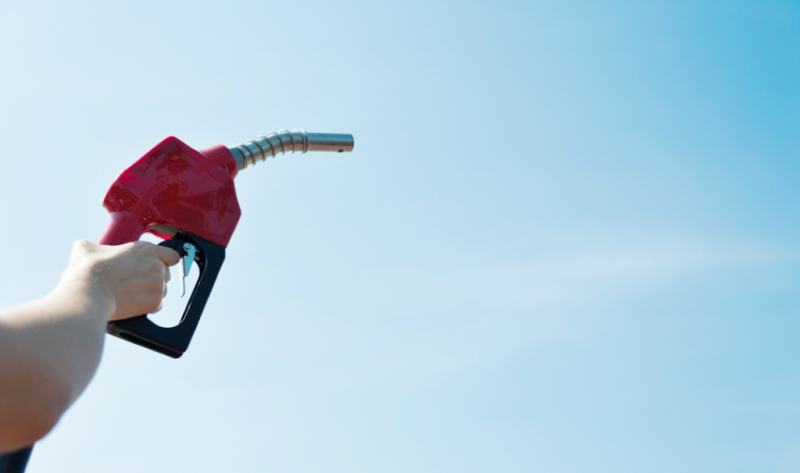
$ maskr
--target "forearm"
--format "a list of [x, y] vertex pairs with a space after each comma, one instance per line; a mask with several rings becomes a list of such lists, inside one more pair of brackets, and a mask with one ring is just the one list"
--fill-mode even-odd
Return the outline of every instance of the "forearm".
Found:
[[103, 346], [106, 322], [114, 309], [114, 299], [87, 284], [70, 282], [61, 284], [50, 294], [39, 300], [17, 307], [0, 311], [0, 407], [0, 453], [25, 446], [42, 437], [54, 426], [60, 416], [85, 389], [98, 366]]
[[102, 352], [106, 322], [156, 312], [160, 308], [169, 275], [168, 266], [178, 264], [179, 254], [173, 250], [143, 242], [135, 242], [117, 246], [102, 246], [79, 240], [73, 245], [68, 266], [55, 290], [40, 300], [11, 309], [0, 310], [0, 453], [11, 451], [31, 444], [48, 433], [63, 413], [85, 389], [97, 368]]

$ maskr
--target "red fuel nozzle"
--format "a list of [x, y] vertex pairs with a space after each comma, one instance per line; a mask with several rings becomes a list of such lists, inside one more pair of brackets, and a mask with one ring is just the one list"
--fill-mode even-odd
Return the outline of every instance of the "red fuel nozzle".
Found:
[[308, 133], [302, 130], [282, 130], [277, 133], [270, 133], [231, 148], [220, 145], [198, 151], [174, 137], [166, 138], [122, 173], [112, 185], [104, 200], [104, 205], [111, 214], [110, 225], [100, 240], [100, 244], [116, 245], [138, 240], [146, 230], [164, 238], [172, 237], [180, 230], [193, 234], [227, 248], [241, 214], [232, 180], [241, 169], [278, 154], [314, 151], [350, 152], [354, 145], [353, 135], [345, 134]]
[[173, 248], [184, 258], [188, 258], [187, 267], [196, 262], [200, 271], [197, 283], [190, 297], [180, 324], [174, 327], [160, 327], [143, 316], [108, 323], [108, 333], [174, 358], [180, 357], [188, 347], [225, 257], [225, 251], [241, 215], [233, 180], [239, 171], [264, 159], [289, 152], [328, 151], [336, 152], [353, 151], [353, 135], [308, 133], [302, 130], [281, 130], [230, 148], [221, 145], [198, 151], [174, 137], [166, 138], [119, 175], [102, 202], [111, 215], [111, 221], [99, 244], [118, 245], [138, 240], [145, 231], [166, 239], [161, 245]]

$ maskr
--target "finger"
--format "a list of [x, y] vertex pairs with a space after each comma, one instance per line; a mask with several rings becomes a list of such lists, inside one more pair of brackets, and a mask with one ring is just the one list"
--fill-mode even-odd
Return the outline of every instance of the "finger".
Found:
[[168, 266], [164, 265], [163, 267], [164, 271], [164, 279], [167, 284], [171, 279], [171, 273]]
[[180, 255], [173, 249], [161, 246], [154, 246], [156, 254], [162, 262], [163, 262], [168, 266], [173, 266], [177, 264], [180, 260]]

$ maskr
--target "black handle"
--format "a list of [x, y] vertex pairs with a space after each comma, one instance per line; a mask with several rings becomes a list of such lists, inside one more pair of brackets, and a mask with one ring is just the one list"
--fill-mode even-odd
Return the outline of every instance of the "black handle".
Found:
[[24, 473], [29, 459], [32, 452], [33, 446], [11, 453], [3, 455], [0, 455], [0, 473]]
[[174, 249], [184, 256], [183, 244], [187, 242], [196, 247], [196, 260], [199, 270], [199, 278], [189, 299], [181, 321], [177, 326], [167, 328], [158, 326], [144, 315], [107, 323], [107, 333], [173, 358], [180, 358], [188, 347], [225, 258], [225, 248], [221, 246], [191, 234], [181, 232], [171, 239], [160, 243], [161, 246], [166, 246]]

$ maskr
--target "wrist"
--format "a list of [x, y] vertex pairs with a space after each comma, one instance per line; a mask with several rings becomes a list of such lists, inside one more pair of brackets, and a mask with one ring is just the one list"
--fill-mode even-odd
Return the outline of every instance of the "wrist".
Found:
[[99, 278], [74, 273], [71, 269], [67, 269], [62, 275], [61, 279], [50, 295], [67, 299], [69, 304], [80, 310], [82, 313], [94, 315], [108, 321], [114, 313], [116, 308], [115, 298], [113, 292], [108, 284]]

